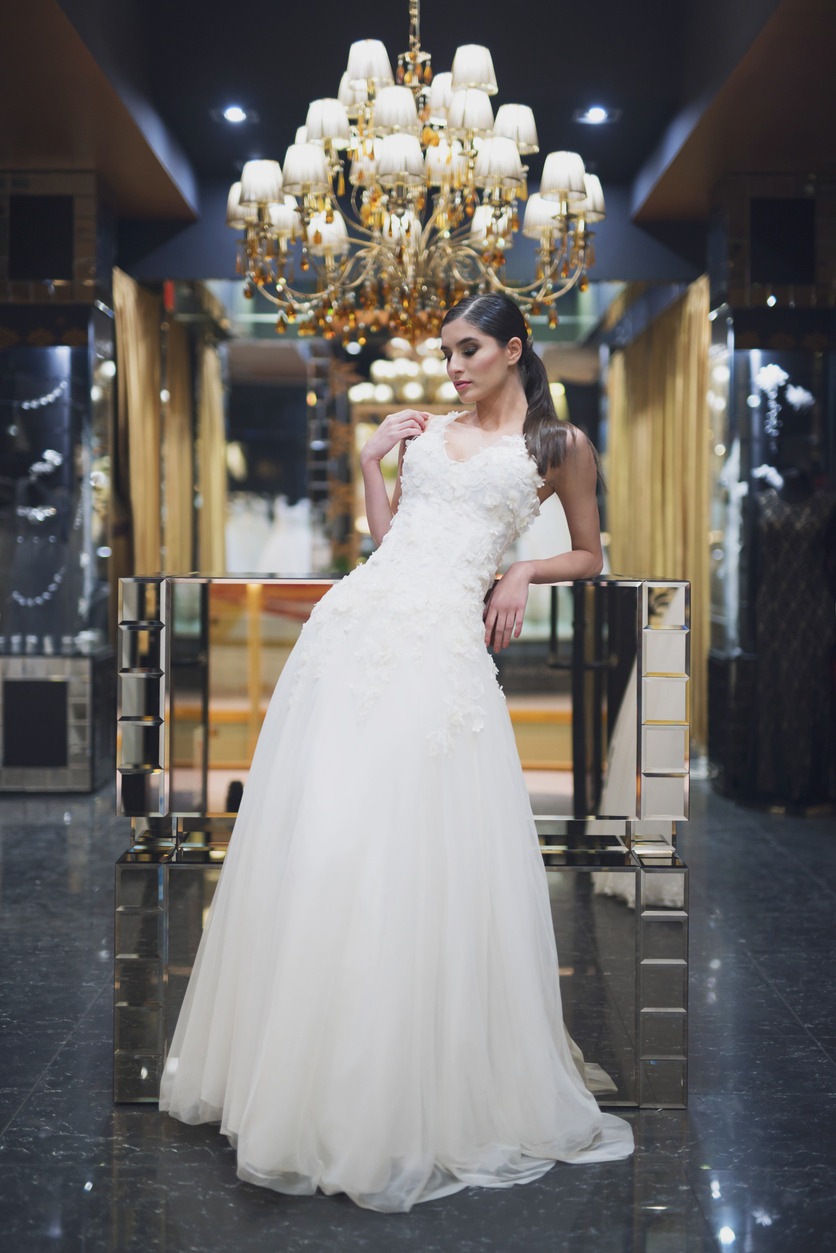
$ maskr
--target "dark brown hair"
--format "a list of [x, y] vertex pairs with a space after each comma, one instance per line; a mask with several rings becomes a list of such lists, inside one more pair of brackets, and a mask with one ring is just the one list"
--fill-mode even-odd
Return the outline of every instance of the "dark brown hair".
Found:
[[[561, 466], [565, 459], [570, 432], [574, 438], [575, 429], [571, 424], [558, 418], [554, 407], [545, 366], [535, 350], [520, 308], [511, 298], [499, 291], [467, 296], [451, 308], [443, 320], [442, 327], [460, 318], [464, 318], [504, 347], [515, 337], [520, 339], [522, 348], [518, 369], [528, 406], [523, 431], [529, 453], [537, 465], [538, 471], [544, 478], [548, 470]], [[600, 469], [597, 453], [590, 441], [590, 446], [600, 478]]]

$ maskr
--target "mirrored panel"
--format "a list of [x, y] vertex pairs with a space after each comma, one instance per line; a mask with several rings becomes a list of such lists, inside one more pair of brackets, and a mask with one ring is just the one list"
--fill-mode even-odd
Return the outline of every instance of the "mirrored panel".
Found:
[[[610, 868], [603, 874], [596, 868], [546, 867], [558, 955], [564, 1019], [569, 1034], [583, 1053], [588, 1082], [603, 1104], [635, 1104], [637, 1097], [635, 1036], [636, 1024], [636, 915], [628, 900], [635, 900], [636, 866], [622, 853], [619, 865]], [[599, 880], [616, 881], [610, 892], [597, 890]]]
[[572, 667], [574, 812], [577, 817], [588, 816], [625, 819], [637, 816], [639, 773], [637, 664], [641, 609], [641, 583], [620, 581], [590, 581], [572, 586], [574, 618]]
[[[153, 577], [123, 581], [120, 617], [120, 764], [122, 813], [156, 819], [235, 818], [269, 701], [287, 660], [313, 608], [335, 582], [334, 577]], [[509, 700], [509, 710], [535, 813], [617, 821], [628, 840], [635, 822], [674, 821], [688, 817], [688, 751], [689, 591], [687, 583], [643, 581], [606, 577], [552, 589], [552, 640], [557, 641], [556, 619], [571, 622], [571, 649], [555, 647], [540, 661], [544, 691], [555, 684], [549, 669], [566, 670], [566, 705], [541, 711], [518, 697]], [[570, 761], [539, 762], [544, 737], [539, 722], [547, 717]]]
[[284, 666], [314, 606], [333, 584], [333, 579], [275, 579], [255, 578], [167, 579], [167, 689], [169, 812], [183, 817], [233, 815], [237, 812], [266, 709]]

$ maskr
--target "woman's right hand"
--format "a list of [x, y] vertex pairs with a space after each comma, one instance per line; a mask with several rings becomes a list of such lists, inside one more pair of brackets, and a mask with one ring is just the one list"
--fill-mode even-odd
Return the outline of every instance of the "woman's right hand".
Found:
[[400, 442], [411, 439], [421, 434], [425, 429], [430, 416], [425, 412], [408, 409], [388, 415], [369, 438], [363, 448], [360, 459], [362, 464], [378, 462]]

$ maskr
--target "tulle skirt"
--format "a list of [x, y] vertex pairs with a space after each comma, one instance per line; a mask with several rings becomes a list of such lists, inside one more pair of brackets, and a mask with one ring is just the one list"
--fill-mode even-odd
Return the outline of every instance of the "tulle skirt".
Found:
[[441, 631], [427, 639], [420, 658], [405, 656], [387, 666], [386, 683], [369, 708], [352, 680], [361, 622], [309, 664], [300, 643], [285, 667], [269, 708], [162, 1080], [160, 1107], [187, 1123], [216, 1122], [237, 1148], [239, 1177], [284, 1193], [345, 1192], [360, 1206], [395, 1212], [471, 1185], [502, 1187], [537, 1179], [557, 1161], [592, 1162], [623, 1158], [633, 1151], [629, 1124], [599, 1110], [563, 1028], [557, 962], [546, 877], [508, 713], [487, 654], [460, 659], [468, 690], [482, 693], [444, 749], [435, 751], [440, 710], [450, 722], [449, 657]]

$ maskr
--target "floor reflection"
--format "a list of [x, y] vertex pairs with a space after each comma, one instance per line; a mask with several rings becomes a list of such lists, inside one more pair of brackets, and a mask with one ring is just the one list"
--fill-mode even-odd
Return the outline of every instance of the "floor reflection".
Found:
[[[631, 1161], [582, 1168], [559, 1164], [538, 1183], [503, 1191], [474, 1190], [417, 1207], [410, 1216], [370, 1214], [339, 1198], [284, 1198], [236, 1181], [232, 1150], [211, 1127], [185, 1127], [148, 1107], [114, 1107], [111, 1098], [112, 883], [114, 858], [128, 845], [124, 824], [112, 818], [112, 798], [0, 798], [0, 1013], [4, 1066], [0, 1082], [0, 1225], [5, 1247], [36, 1253], [48, 1249], [126, 1253], [370, 1251], [549, 1253], [697, 1253], [727, 1249], [758, 1253], [832, 1249], [836, 1202], [830, 1182], [836, 1108], [836, 1015], [833, 910], [836, 891], [836, 848], [832, 821], [785, 819], [738, 810], [696, 784], [693, 821], [680, 842], [691, 871], [691, 1098], [689, 1110], [627, 1112], [636, 1130], [637, 1154]], [[555, 898], [567, 1018], [593, 1060], [618, 1068], [617, 1041], [630, 1016], [599, 977], [599, 951], [634, 914], [622, 901], [590, 895], [579, 878]]]

